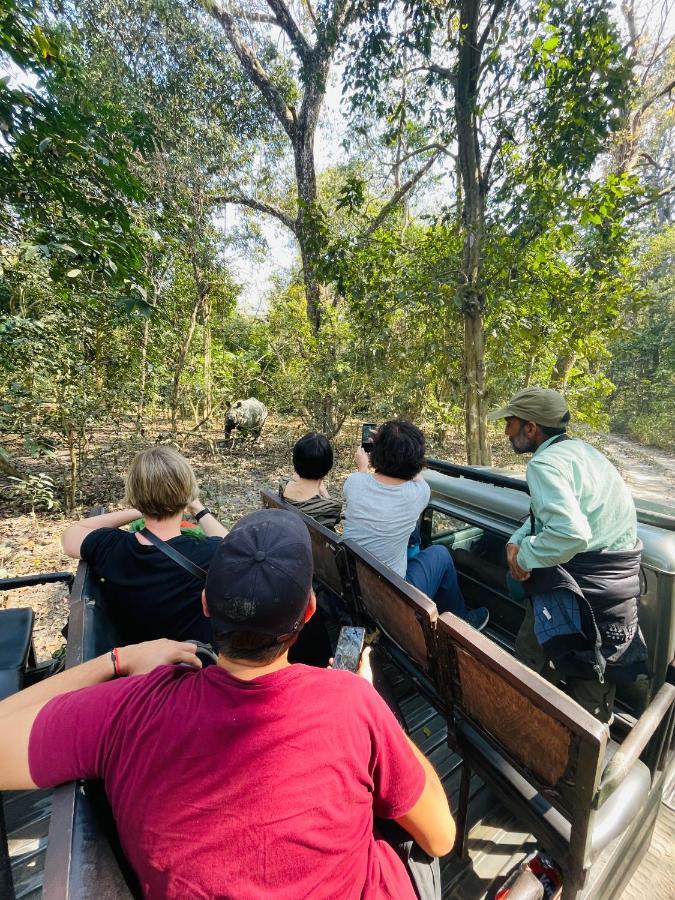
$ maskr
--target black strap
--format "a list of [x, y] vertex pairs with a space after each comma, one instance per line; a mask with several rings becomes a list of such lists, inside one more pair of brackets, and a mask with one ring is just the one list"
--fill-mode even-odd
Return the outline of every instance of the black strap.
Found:
[[153, 545], [173, 561], [194, 576], [204, 582], [206, 582], [207, 572], [186, 557], [166, 542], [144, 527], [139, 533], [144, 537]]
[[[536, 532], [535, 531], [535, 516], [530, 506], [529, 512], [530, 526], [530, 536], [534, 536]], [[562, 433], [553, 439], [548, 446], [552, 446], [557, 443], [562, 442], [560, 441], [570, 440], [569, 435]]]

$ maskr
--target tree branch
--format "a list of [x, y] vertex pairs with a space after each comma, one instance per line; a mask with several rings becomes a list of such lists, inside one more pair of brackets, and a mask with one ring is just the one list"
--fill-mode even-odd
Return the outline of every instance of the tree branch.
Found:
[[424, 165], [401, 186], [384, 205], [377, 215], [362, 233], [361, 237], [369, 237], [382, 223], [399, 202], [404, 198], [429, 170], [439, 157], [441, 150], [439, 149], [430, 157]]
[[324, 27], [319, 33], [315, 47], [316, 58], [321, 63], [325, 62], [330, 56], [340, 40], [343, 36], [346, 29], [358, 12], [360, 5], [359, 0], [334, 0], [332, 14]]
[[285, 33], [288, 37], [299, 58], [303, 64], [307, 64], [311, 57], [312, 49], [299, 27], [293, 18], [288, 8], [283, 0], [266, 0], [267, 4], [273, 12], [279, 26]]
[[502, 11], [504, 7], [511, 0], [495, 0], [493, 10], [482, 34], [478, 41], [477, 48], [479, 59], [482, 55], [483, 48], [489, 37], [491, 31], [499, 15]]
[[233, 195], [221, 195], [211, 196], [207, 198], [210, 203], [214, 205], [223, 205], [228, 203], [236, 205], [241, 205], [274, 217], [295, 234], [296, 232], [296, 225], [294, 220], [286, 213], [271, 205], [253, 198], [240, 195], [231, 194]]
[[277, 26], [279, 25], [277, 18], [275, 16], [263, 13], [251, 12], [239, 7], [231, 7], [230, 10], [231, 15], [235, 18], [240, 18], [244, 19], [248, 22], [256, 23], [269, 24]]
[[672, 81], [647, 100], [640, 106], [640, 113], [643, 113], [659, 99], [667, 94], [670, 94], [675, 88], [675, 78]]
[[637, 206], [635, 210], [640, 210], [649, 206], [657, 202], [658, 200], [675, 192], [675, 184], [673, 184], [653, 195], [647, 200]]
[[282, 94], [274, 84], [251, 48], [246, 44], [234, 18], [220, 3], [213, 0], [205, 0], [205, 6], [220, 23], [242, 66], [250, 78], [260, 91], [264, 98], [269, 108], [277, 118], [288, 135], [293, 141], [296, 131], [296, 113], [286, 102]]

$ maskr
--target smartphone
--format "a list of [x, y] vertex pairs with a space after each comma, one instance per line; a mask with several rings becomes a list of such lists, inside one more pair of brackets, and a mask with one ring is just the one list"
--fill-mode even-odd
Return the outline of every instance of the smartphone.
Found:
[[361, 447], [369, 454], [372, 450], [373, 445], [372, 436], [373, 432], [377, 430], [377, 425], [373, 423], [363, 423], [362, 428]]
[[365, 634], [365, 629], [361, 627], [345, 626], [341, 628], [334, 657], [333, 668], [346, 670], [356, 672], [358, 668], [364, 644]]

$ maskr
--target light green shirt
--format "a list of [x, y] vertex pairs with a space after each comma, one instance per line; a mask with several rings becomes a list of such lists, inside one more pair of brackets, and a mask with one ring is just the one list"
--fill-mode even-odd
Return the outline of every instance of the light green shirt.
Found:
[[535, 536], [530, 536], [529, 518], [511, 537], [510, 542], [520, 545], [517, 562], [524, 569], [544, 568], [566, 563], [579, 552], [606, 549], [613, 551], [635, 547], [637, 532], [636, 512], [631, 493], [616, 469], [600, 452], [586, 442], [576, 439], [561, 441], [549, 447], [556, 437], [541, 443], [527, 466], [526, 477], [531, 497], [531, 508], [535, 518]]

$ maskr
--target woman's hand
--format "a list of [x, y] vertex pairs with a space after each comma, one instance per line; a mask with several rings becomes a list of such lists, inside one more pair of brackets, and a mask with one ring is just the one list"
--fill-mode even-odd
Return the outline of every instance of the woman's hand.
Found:
[[354, 453], [354, 460], [359, 472], [367, 472], [369, 467], [369, 456], [363, 448], [364, 447], [359, 446]]
[[126, 676], [146, 674], [161, 665], [177, 663], [184, 663], [195, 668], [201, 668], [202, 664], [196, 654], [196, 645], [190, 642], [180, 642], [167, 639], [161, 639], [117, 648], [120, 673]]

